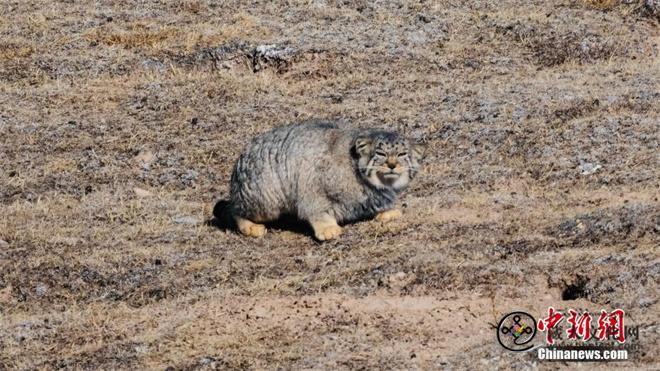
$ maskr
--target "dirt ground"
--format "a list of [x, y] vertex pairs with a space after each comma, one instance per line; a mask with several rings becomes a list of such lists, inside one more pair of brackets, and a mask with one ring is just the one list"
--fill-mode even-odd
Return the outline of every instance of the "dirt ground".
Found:
[[[4, 1], [0, 1], [0, 214], [0, 369], [451, 369], [592, 369], [593, 363], [542, 362], [532, 353], [510, 353], [497, 344], [495, 326], [505, 313], [520, 309], [541, 317], [549, 308], [625, 309], [628, 323], [640, 326], [639, 346], [629, 361], [596, 365], [608, 369], [659, 369], [660, 185], [660, 48], [659, 7], [652, 1], [290, 1]], [[348, 225], [339, 240], [319, 244], [302, 228], [274, 228], [263, 239], [249, 239], [210, 223], [215, 202], [226, 197], [232, 165], [249, 137], [275, 126], [311, 118], [336, 118], [356, 127], [391, 127], [429, 143], [424, 171], [401, 200], [405, 218], [386, 224], [370, 221]]]

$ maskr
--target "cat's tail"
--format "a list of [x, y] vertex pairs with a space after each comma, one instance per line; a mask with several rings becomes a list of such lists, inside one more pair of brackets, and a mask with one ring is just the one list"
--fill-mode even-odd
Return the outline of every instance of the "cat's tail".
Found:
[[219, 200], [215, 205], [213, 209], [213, 213], [214, 219], [210, 222], [217, 227], [223, 229], [228, 229], [232, 228], [233, 224], [233, 220], [231, 211], [232, 209], [230, 200]]
[[219, 200], [214, 207], [213, 212], [214, 217], [221, 219], [227, 217], [230, 211], [230, 207], [231, 205], [229, 200]]

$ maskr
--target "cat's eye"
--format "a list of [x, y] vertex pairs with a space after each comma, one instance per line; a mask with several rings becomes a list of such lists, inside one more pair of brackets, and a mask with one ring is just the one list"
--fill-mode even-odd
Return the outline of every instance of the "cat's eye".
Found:
[[408, 155], [408, 153], [406, 152], [401, 152], [400, 154], [399, 152], [397, 156], [400, 157], [404, 157]]
[[376, 152], [375, 150], [375, 155], [381, 157], [385, 157], [386, 155], [387, 154], [383, 151], [377, 150]]

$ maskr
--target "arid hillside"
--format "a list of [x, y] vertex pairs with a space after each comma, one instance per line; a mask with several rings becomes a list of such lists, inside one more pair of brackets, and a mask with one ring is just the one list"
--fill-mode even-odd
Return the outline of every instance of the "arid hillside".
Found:
[[[2, 0], [0, 8], [0, 369], [489, 369], [514, 367], [518, 369], [658, 369], [660, 365], [660, 201], [660, 6], [657, 1], [574, 0], [432, 1], [90, 1]], [[317, 243], [304, 226], [284, 225], [256, 240], [216, 226], [211, 213], [216, 202], [227, 197], [232, 165], [249, 138], [270, 128], [312, 118], [335, 118], [355, 127], [392, 127], [429, 144], [424, 170], [401, 200], [404, 217], [391, 223], [368, 221], [346, 226], [340, 240]], [[639, 326], [639, 343], [629, 362], [599, 363], [540, 362], [534, 353], [514, 353], [501, 348], [495, 337], [500, 317], [517, 309], [542, 316], [551, 304], [554, 308], [625, 309], [627, 324]]]

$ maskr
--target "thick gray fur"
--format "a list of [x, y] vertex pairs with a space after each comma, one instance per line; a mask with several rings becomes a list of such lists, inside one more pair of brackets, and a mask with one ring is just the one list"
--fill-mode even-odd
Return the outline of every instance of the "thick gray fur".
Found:
[[[393, 208], [399, 194], [417, 174], [420, 168], [421, 148], [395, 132], [380, 130], [360, 130], [343, 128], [334, 122], [317, 120], [280, 127], [256, 136], [246, 147], [237, 161], [231, 178], [229, 210], [233, 216], [247, 219], [255, 223], [262, 223], [276, 220], [283, 215], [292, 215], [311, 223], [329, 215], [339, 223], [346, 223], [372, 217], [378, 213]], [[395, 170], [387, 167], [387, 160], [391, 163], [397, 162]], [[396, 169], [400, 174], [392, 174]]]

